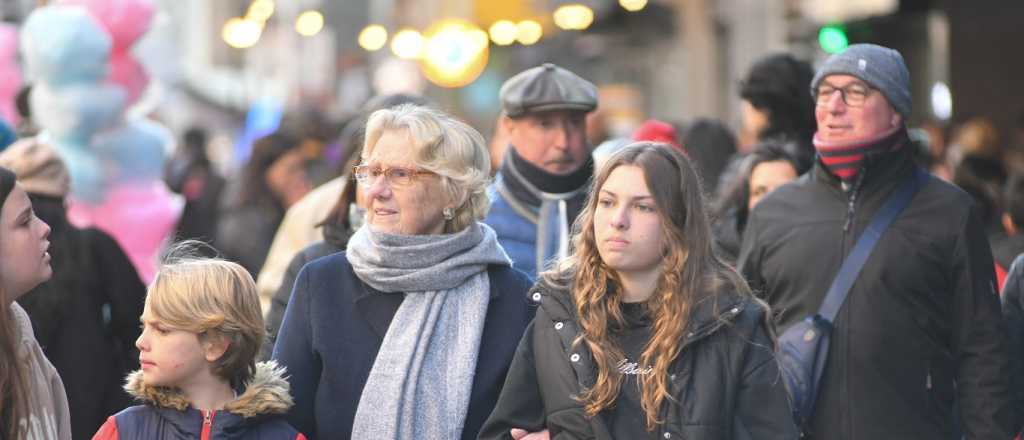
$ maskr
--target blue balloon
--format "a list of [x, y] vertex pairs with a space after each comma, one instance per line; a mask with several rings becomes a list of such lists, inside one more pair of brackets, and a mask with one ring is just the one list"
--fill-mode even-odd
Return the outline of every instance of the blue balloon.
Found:
[[143, 118], [131, 118], [122, 126], [110, 131], [98, 134], [93, 140], [92, 149], [97, 156], [105, 159], [103, 161], [117, 165], [109, 177], [114, 184], [124, 182], [157, 180], [161, 178], [166, 154], [169, 150], [174, 139], [170, 132], [160, 124]]
[[[75, 198], [90, 203], [101, 203], [105, 197], [106, 189], [106, 183], [103, 162], [92, 153], [87, 145], [63, 141], [55, 139], [51, 144], [64, 160], [69, 172], [71, 187], [71, 195]], [[49, 137], [44, 131], [43, 140]]]
[[30, 93], [30, 104], [34, 111], [34, 118], [38, 125], [47, 131], [53, 138], [76, 144], [87, 144], [95, 133], [114, 126], [120, 119], [125, 105], [125, 92], [119, 87], [109, 84], [87, 84], [73, 85], [55, 89], [45, 84], [36, 84]]
[[105, 79], [109, 69], [108, 65], [112, 44], [110, 36], [85, 8], [78, 6], [59, 5], [38, 8], [30, 14], [21, 31], [21, 49], [25, 64], [27, 76], [34, 83], [42, 82], [54, 86], [59, 86], [81, 82], [95, 83]]

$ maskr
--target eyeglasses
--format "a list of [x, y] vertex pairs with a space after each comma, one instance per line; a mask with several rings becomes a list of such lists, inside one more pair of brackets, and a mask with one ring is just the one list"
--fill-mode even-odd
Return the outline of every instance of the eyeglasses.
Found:
[[372, 167], [368, 165], [358, 165], [353, 168], [353, 176], [360, 186], [368, 189], [376, 179], [382, 175], [384, 176], [387, 183], [393, 187], [403, 187], [411, 184], [415, 176], [424, 175], [435, 175], [436, 173], [424, 170], [418, 170], [402, 167]]
[[826, 83], [819, 86], [816, 95], [816, 106], [827, 106], [835, 91], [839, 91], [843, 102], [848, 106], [853, 107], [862, 107], [874, 89], [861, 83], [854, 82], [843, 87], [836, 87]]

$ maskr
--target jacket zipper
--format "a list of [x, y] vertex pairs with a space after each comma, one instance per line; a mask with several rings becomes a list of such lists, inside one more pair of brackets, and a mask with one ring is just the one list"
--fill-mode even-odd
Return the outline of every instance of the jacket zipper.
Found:
[[202, 411], [204, 419], [200, 438], [202, 440], [210, 440], [213, 419], [215, 415], [215, 410], [204, 410]]

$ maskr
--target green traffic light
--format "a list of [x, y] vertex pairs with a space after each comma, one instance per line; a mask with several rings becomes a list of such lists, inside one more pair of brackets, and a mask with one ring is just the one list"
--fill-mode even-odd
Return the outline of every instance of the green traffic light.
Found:
[[820, 29], [819, 34], [819, 43], [824, 51], [830, 54], [840, 53], [848, 47], [848, 39], [844, 30], [838, 26], [825, 26]]

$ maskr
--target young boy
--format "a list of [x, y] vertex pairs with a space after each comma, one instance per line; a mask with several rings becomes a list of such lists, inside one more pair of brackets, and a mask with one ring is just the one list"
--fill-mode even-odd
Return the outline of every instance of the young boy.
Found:
[[254, 282], [249, 273], [237, 264], [221, 260], [174, 255], [191, 252], [179, 244], [161, 267], [150, 287], [141, 319], [143, 330], [136, 344], [140, 352], [141, 370], [128, 375], [126, 390], [145, 404], [129, 408], [109, 418], [95, 435], [93, 440], [144, 439], [197, 438], [204, 440], [239, 438], [265, 440], [306, 439], [281, 417], [292, 405], [288, 382], [283, 377], [284, 370], [275, 364], [254, 362], [266, 334]]

